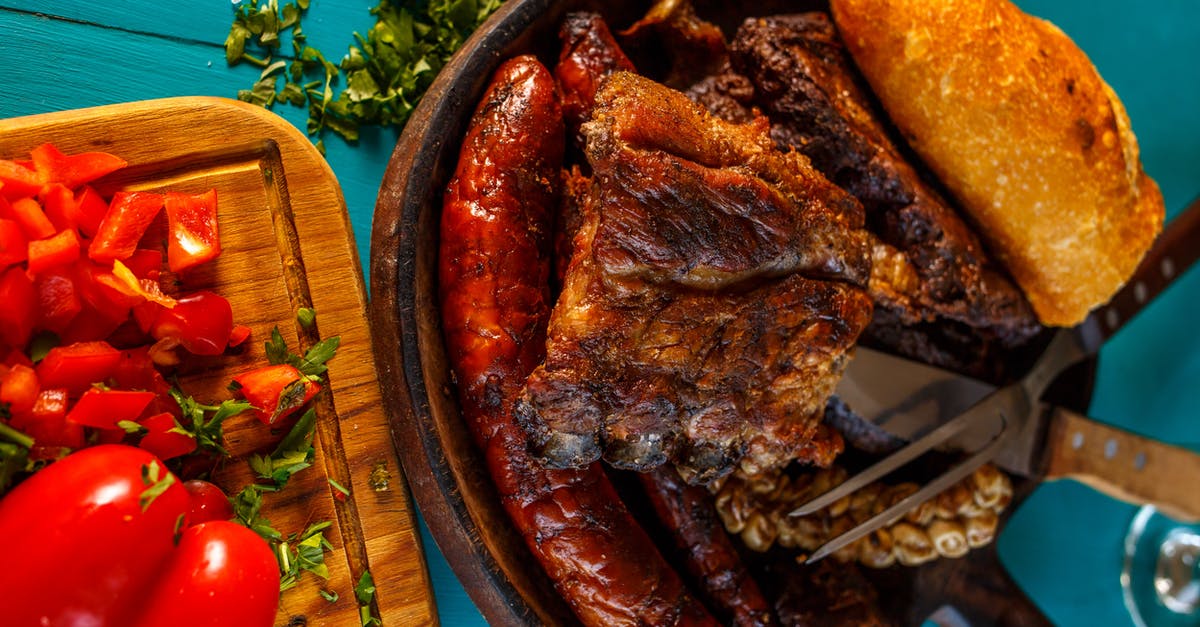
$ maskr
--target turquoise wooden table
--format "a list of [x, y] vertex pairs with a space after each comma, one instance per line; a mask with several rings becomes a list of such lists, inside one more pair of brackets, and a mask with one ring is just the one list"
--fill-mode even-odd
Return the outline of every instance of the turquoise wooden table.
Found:
[[[160, 97], [188, 95], [232, 96], [252, 83], [259, 71], [249, 66], [226, 67], [222, 45], [234, 13], [228, 0], [180, 1], [0, 0], [0, 62], [4, 91], [0, 99], [0, 118]], [[1057, 23], [1087, 51], [1126, 104], [1140, 142], [1147, 171], [1162, 185], [1170, 217], [1200, 192], [1200, 3], [1193, 0], [1155, 0], [1137, 3], [1117, 0], [1021, 0], [1022, 7]], [[1122, 538], [1136, 509], [1069, 481], [1042, 486], [1015, 516], [1000, 540], [1001, 557], [1014, 576], [1057, 625], [1130, 625], [1118, 584]], [[1184, 277], [1103, 349], [1091, 416], [1169, 442], [1200, 450], [1200, 373], [1200, 271]], [[327, 137], [327, 156], [344, 192], [362, 260], [367, 261], [370, 226], [376, 194], [398, 131], [370, 129], [355, 146]], [[365, 32], [373, 23], [371, 0], [313, 0], [303, 26], [310, 42], [336, 61], [353, 41], [352, 32]], [[456, 626], [483, 622], [426, 532], [425, 547], [442, 622]], [[301, 109], [277, 106], [277, 111], [302, 129], [305, 121]], [[1163, 477], [1163, 481], [1199, 481], [1197, 477]]]

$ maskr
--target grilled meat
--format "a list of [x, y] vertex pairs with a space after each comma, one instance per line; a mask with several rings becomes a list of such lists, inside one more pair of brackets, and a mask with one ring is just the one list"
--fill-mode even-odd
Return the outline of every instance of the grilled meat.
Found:
[[680, 93], [634, 74], [619, 71], [608, 78], [597, 95], [594, 118], [582, 127], [594, 180], [561, 294], [551, 317], [546, 360], [528, 379], [516, 411], [536, 453], [552, 466], [579, 466], [602, 456], [617, 467], [644, 470], [672, 461], [687, 480], [704, 484], [731, 471], [739, 461], [749, 471], [786, 465], [814, 436], [827, 399], [872, 308], [864, 287], [870, 275], [871, 253], [860, 204], [811, 168], [803, 156], [776, 151], [763, 122], [736, 126], [715, 118]]
[[901, 149], [889, 137], [889, 130], [856, 73], [829, 18], [822, 13], [747, 19], [730, 44], [730, 67], [725, 73], [704, 80], [689, 92], [715, 112], [734, 120], [745, 119], [751, 106], [761, 109], [772, 120], [771, 135], [783, 150], [794, 149], [808, 156], [817, 169], [861, 201], [866, 212], [868, 229], [877, 236], [872, 291], [876, 304], [874, 321], [864, 334], [864, 341], [950, 368], [982, 374], [996, 353], [1025, 344], [1039, 329], [1029, 304], [1013, 283], [996, 268], [974, 233], [943, 197], [910, 165]]

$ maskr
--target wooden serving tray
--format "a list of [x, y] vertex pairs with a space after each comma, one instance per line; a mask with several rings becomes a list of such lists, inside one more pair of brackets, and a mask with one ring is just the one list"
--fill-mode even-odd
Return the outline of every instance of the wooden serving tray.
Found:
[[[341, 347], [329, 366], [330, 391], [318, 397], [314, 466], [295, 474], [281, 493], [264, 495], [263, 513], [282, 534], [300, 533], [312, 522], [333, 521], [326, 534], [334, 549], [324, 555], [330, 574], [328, 581], [306, 572], [298, 586], [283, 593], [277, 625], [359, 625], [359, 609], [353, 588], [364, 570], [369, 569], [377, 586], [375, 615], [390, 625], [435, 624], [437, 617], [410, 497], [382, 406], [366, 316], [363, 278], [343, 197], [332, 171], [307, 138], [286, 121], [259, 107], [223, 98], [191, 97], [157, 100], [0, 120], [0, 158], [27, 158], [31, 148], [48, 141], [67, 153], [102, 150], [127, 159], [129, 167], [95, 183], [103, 193], [118, 189], [172, 190], [196, 193], [217, 189], [223, 255], [184, 278], [182, 290], [210, 289], [230, 299], [236, 323], [251, 326], [252, 336], [241, 354], [191, 360], [182, 365], [180, 385], [202, 403], [219, 402], [231, 394], [225, 389], [233, 375], [267, 363], [263, 345], [276, 325], [293, 351], [301, 352], [323, 337], [341, 336]], [[219, 469], [214, 480], [231, 494], [252, 481], [252, 472], [240, 458], [254, 452], [269, 452], [279, 437], [246, 413], [225, 422], [226, 446], [236, 458]], [[295, 321], [297, 308], [315, 307], [318, 325], [306, 330]], [[351, 495], [342, 502], [330, 479], [349, 489]], [[330, 603], [317, 592], [322, 589], [337, 593], [339, 599]]]

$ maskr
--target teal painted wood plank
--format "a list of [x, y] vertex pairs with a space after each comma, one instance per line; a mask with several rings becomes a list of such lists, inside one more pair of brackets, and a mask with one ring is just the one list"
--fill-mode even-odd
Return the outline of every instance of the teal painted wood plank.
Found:
[[[228, 1], [214, 0], [153, 3], [141, 1], [97, 2], [86, 0], [0, 0], [0, 8], [18, 12], [58, 17], [65, 19], [216, 46], [223, 44], [233, 19], [235, 4]], [[371, 0], [313, 0], [301, 24], [310, 44], [328, 53], [331, 60], [338, 61], [354, 41], [352, 32], [366, 33], [376, 20], [368, 11], [378, 3]], [[290, 45], [286, 41], [283, 52], [291, 54]], [[289, 0], [279, 0], [281, 6]]]
[[[0, 0], [0, 52], [6, 59], [39, 60], [28, 64], [9, 64], [0, 117], [161, 96], [197, 94], [230, 96], [254, 80], [258, 71], [249, 67], [226, 68], [220, 46], [232, 18], [232, 4], [217, 0], [175, 3], [167, 9], [145, 0], [106, 3], [87, 0]], [[1195, 37], [1200, 5], [1192, 0], [1156, 0], [1135, 5], [1119, 0], [1018, 0], [1021, 7], [1057, 23], [1083, 47], [1125, 102], [1141, 144], [1146, 169], [1162, 185], [1170, 216], [1200, 192], [1200, 121], [1195, 115], [1200, 96], [1200, 38]], [[1063, 482], [1042, 487], [1011, 522], [1000, 543], [1001, 556], [1023, 586], [1057, 624], [1068, 626], [1130, 624], [1120, 601], [1118, 581], [1120, 541], [1133, 510], [1073, 483]], [[1190, 330], [1191, 322], [1200, 316], [1200, 274], [1193, 273], [1161, 298], [1104, 349], [1092, 412], [1095, 417], [1160, 438], [1200, 449], [1200, 425], [1193, 408], [1200, 405], [1200, 342]], [[342, 183], [362, 258], [365, 262], [375, 194], [395, 138], [395, 131], [372, 131], [355, 148], [330, 138], [328, 159]], [[370, 28], [369, 0], [314, 0], [304, 26], [312, 42], [335, 59], [351, 41], [350, 32]], [[428, 552], [442, 620], [449, 625], [481, 624], [481, 620], [435, 549]], [[122, 33], [29, 15], [30, 10], [119, 27], [131, 32]], [[285, 118], [303, 128], [303, 113], [297, 109], [281, 108]], [[423, 528], [428, 548], [434, 546]], [[143, 31], [161, 36], [136, 35]]]

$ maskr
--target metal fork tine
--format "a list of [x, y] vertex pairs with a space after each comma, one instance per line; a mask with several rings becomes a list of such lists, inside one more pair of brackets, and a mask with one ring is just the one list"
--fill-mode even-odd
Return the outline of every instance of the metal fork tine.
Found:
[[[989, 460], [1004, 443], [1011, 432], [1005, 424], [990, 442], [967, 459], [939, 476], [916, 492], [820, 546], [815, 552], [806, 559], [806, 564], [817, 561], [899, 518], [920, 504], [934, 497], [967, 476]], [[963, 415], [975, 414], [977, 420], [978, 414], [970, 411]], [[1006, 424], [1002, 415], [996, 415]]]
[[883, 477], [950, 439], [972, 423], [974, 413], [969, 411], [959, 415], [853, 476], [846, 481], [805, 503], [791, 512], [790, 516], [802, 516], [811, 514], [828, 506], [848, 495]]

